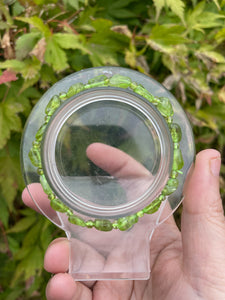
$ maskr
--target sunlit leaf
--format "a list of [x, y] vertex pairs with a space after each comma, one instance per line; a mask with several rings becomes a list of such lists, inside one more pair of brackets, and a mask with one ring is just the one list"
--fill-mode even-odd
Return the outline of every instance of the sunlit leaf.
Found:
[[184, 13], [185, 3], [181, 0], [165, 0], [166, 4], [174, 13], [175, 14], [184, 22], [182, 23], [186, 23], [184, 21]]
[[45, 54], [44, 58], [47, 63], [52, 66], [54, 70], [59, 72], [69, 67], [68, 63], [67, 62], [67, 57], [65, 52], [58, 44], [54, 39], [55, 38], [50, 38], [47, 43]]
[[159, 16], [162, 9], [165, 5], [165, 0], [153, 0], [154, 4], [156, 8], [156, 18], [157, 20]]
[[149, 45], [154, 49], [162, 52], [169, 53], [175, 51], [176, 48], [174, 48], [175, 45], [184, 44], [182, 43], [186, 43], [189, 41], [184, 37], [182, 35], [183, 31], [184, 33], [184, 28], [181, 26], [171, 26], [169, 27], [165, 25], [155, 25], [152, 29], [152, 30], [149, 36], [146, 40], [148, 45]]
[[45, 37], [49, 37], [51, 34], [51, 32], [48, 26], [49, 25], [44, 24], [43, 20], [40, 18], [36, 16], [32, 16], [34, 17], [16, 17], [16, 20], [26, 23], [27, 23], [33, 26], [39, 30]]
[[223, 29], [219, 30], [215, 36], [215, 38], [219, 44], [222, 43], [225, 39], [225, 28], [221, 28]]
[[83, 53], [87, 53], [91, 54], [90, 52], [84, 44], [83, 46], [84, 41], [84, 37], [78, 35], [66, 33], [55, 33], [53, 37], [54, 40], [61, 48], [66, 49], [78, 49], [82, 51]]
[[10, 59], [12, 60], [7, 60], [3, 62], [0, 62], [0, 68], [4, 69], [8, 69], [13, 70], [16, 72], [20, 72], [24, 69], [25, 65], [25, 63], [21, 61], [14, 59]]
[[185, 3], [181, 0], [153, 0], [154, 4], [156, 8], [156, 18], [157, 20], [163, 7], [167, 7], [171, 9], [171, 11], [181, 19], [184, 24], [184, 13]]
[[213, 1], [217, 7], [219, 11], [221, 9], [220, 5], [218, 1], [219, 0], [213, 0]]

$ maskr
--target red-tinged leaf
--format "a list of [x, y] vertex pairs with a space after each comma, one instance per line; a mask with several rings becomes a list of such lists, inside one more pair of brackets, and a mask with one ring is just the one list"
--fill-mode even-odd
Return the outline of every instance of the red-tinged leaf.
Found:
[[18, 79], [15, 72], [9, 70], [5, 70], [0, 77], [0, 84], [2, 84], [7, 82], [16, 81]]

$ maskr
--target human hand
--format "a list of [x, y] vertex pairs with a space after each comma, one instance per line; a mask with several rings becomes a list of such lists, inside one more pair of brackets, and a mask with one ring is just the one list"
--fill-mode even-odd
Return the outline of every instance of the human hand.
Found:
[[[98, 281], [89, 288], [87, 284], [76, 282], [69, 275], [64, 273], [68, 270], [69, 258], [69, 245], [66, 239], [56, 239], [48, 248], [45, 258], [45, 267], [47, 271], [57, 274], [48, 283], [46, 292], [48, 300], [65, 300], [114, 299], [158, 299], [180, 299], [184, 300], [205, 299], [225, 299], [225, 278], [224, 274], [225, 264], [225, 225], [222, 204], [219, 193], [219, 179], [220, 157], [218, 152], [214, 150], [204, 150], [197, 155], [195, 166], [185, 184], [181, 234], [178, 230], [172, 217], [157, 228], [151, 242], [151, 280], [143, 281]], [[30, 199], [25, 191], [23, 195], [24, 202], [31, 206]]]

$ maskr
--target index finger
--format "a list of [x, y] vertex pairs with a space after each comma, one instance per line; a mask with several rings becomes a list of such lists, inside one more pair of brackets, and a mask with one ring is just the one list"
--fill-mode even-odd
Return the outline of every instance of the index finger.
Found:
[[125, 177], [131, 177], [150, 176], [150, 173], [143, 165], [126, 153], [118, 149], [108, 145], [101, 143], [92, 143], [87, 147], [86, 152], [88, 158], [98, 166], [107, 172], [114, 176], [118, 178]]

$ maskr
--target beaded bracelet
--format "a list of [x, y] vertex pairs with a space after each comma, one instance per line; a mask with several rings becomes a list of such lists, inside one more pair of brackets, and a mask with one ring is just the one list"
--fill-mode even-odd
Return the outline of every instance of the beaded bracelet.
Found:
[[[66, 93], [61, 93], [52, 97], [45, 109], [45, 116], [44, 123], [41, 125], [36, 134], [29, 153], [29, 157], [31, 162], [37, 169], [41, 185], [44, 191], [48, 196], [52, 208], [56, 211], [66, 214], [70, 223], [80, 226], [90, 228], [95, 228], [101, 231], [110, 231], [113, 229], [118, 229], [122, 231], [128, 230], [130, 228], [145, 214], [153, 214], [158, 210], [162, 202], [170, 195], [175, 192], [179, 184], [177, 177], [183, 167], [183, 159], [179, 144], [182, 138], [182, 134], [180, 126], [172, 121], [172, 117], [174, 113], [172, 106], [168, 98], [164, 97], [159, 98], [154, 96], [146, 89], [141, 85], [132, 81], [129, 77], [116, 74], [111, 77], [100, 75], [89, 80], [87, 84], [79, 83], [72, 85]], [[173, 160], [171, 174], [165, 186], [158, 197], [147, 206], [141, 210], [134, 214], [117, 219], [113, 221], [106, 219], [85, 220], [79, 216], [75, 215], [71, 209], [58, 199], [50, 187], [43, 172], [41, 157], [41, 143], [48, 124], [52, 116], [64, 101], [81, 92], [86, 90], [100, 87], [114, 87], [131, 90], [135, 93], [142, 96], [155, 106], [164, 118], [169, 128], [173, 144]]]

